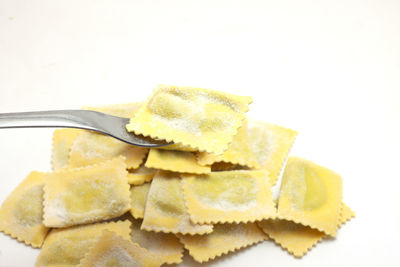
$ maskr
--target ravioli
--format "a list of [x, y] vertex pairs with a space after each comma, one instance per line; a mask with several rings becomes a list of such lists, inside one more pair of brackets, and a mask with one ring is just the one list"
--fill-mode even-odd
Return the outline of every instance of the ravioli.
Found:
[[85, 131], [76, 138], [71, 148], [69, 159], [69, 167], [75, 167], [73, 168], [94, 164], [120, 156], [125, 156], [127, 168], [131, 168], [134, 169], [139, 167], [144, 160], [148, 152], [147, 148], [136, 146], [134, 146], [105, 135], [89, 131]]
[[209, 174], [199, 176], [189, 175], [183, 176], [183, 186], [186, 203], [190, 217], [193, 222], [201, 224], [219, 223], [246, 222], [259, 220], [276, 217], [276, 211], [273, 200], [267, 173], [262, 171], [227, 171], [223, 172], [213, 172]]
[[314, 228], [331, 236], [336, 236], [337, 223], [340, 216], [340, 211], [342, 199], [342, 181], [341, 176], [326, 168], [318, 165], [307, 160], [291, 156], [288, 160], [283, 176], [278, 203], [278, 214], [279, 218], [284, 219], [305, 225]]
[[183, 246], [175, 235], [170, 233], [157, 232], [147, 231], [140, 230], [142, 220], [139, 220], [131, 218], [132, 225], [131, 228], [131, 241], [138, 244], [161, 259], [163, 263], [172, 264], [182, 263], [183, 251]]
[[133, 266], [154, 267], [158, 267], [163, 263], [160, 258], [151, 253], [137, 244], [124, 239], [115, 233], [107, 230], [104, 230], [102, 235], [94, 246], [93, 246], [85, 257], [77, 267], [129, 267]]
[[270, 181], [273, 186], [276, 183], [288, 154], [294, 142], [297, 135], [297, 132], [283, 127], [263, 122], [253, 120], [249, 120], [248, 123], [247, 128], [250, 146], [258, 162], [260, 168], [268, 171], [270, 175]]
[[122, 156], [96, 165], [92, 165], [84, 168], [70, 169], [66, 169], [50, 174], [44, 189], [44, 224], [49, 227], [63, 227], [92, 222], [118, 217], [130, 209], [130, 196], [125, 160]]
[[211, 90], [189, 87], [183, 87], [160, 85], [154, 92], [152, 96], [143, 105], [131, 119], [129, 124], [126, 126], [128, 131], [154, 138], [164, 139], [169, 142], [172, 141], [181, 145], [198, 149], [200, 151], [206, 151], [211, 153], [220, 154], [226, 150], [237, 130], [241, 126], [249, 105], [252, 101], [251, 97], [246, 97], [233, 95]]
[[205, 262], [238, 249], [246, 247], [263, 241], [267, 239], [267, 236], [257, 227], [256, 223], [240, 223], [238, 224], [215, 224], [213, 232], [211, 234], [203, 235], [196, 235], [192, 236], [186, 235], [179, 235], [179, 239], [184, 245], [184, 247], [188, 250], [190, 255], [198, 262]]
[[101, 223], [57, 229], [52, 229], [48, 235], [39, 254], [36, 264], [36, 267], [65, 267], [78, 265], [90, 248], [95, 244], [102, 234], [104, 230], [112, 231], [124, 238], [124, 239], [129, 240], [130, 236], [130, 222], [126, 220], [122, 221], [105, 223]]
[[[285, 249], [296, 257], [301, 257], [305, 255], [311, 248], [323, 239], [326, 235], [325, 233], [300, 224], [295, 223], [287, 220], [276, 219], [274, 220], [267, 220], [259, 222], [258, 224], [268, 236]], [[337, 223], [337, 227], [340, 227], [341, 225], [355, 216], [354, 212], [342, 202], [342, 209], [339, 220]]]
[[195, 234], [204, 234], [212, 232], [212, 225], [201, 225], [195, 224], [190, 221], [189, 215], [186, 209], [185, 204], [182, 187], [181, 178], [175, 173], [160, 171], [155, 175], [151, 184], [146, 203], [143, 222], [141, 228], [143, 230], [170, 233]]
[[198, 174], [209, 173], [211, 172], [211, 166], [203, 166], [198, 163], [196, 157], [192, 152], [168, 150], [150, 149], [150, 150], [145, 166], [149, 168], [155, 168], [170, 171], [182, 173], [194, 173]]
[[49, 229], [49, 228], [44, 225], [42, 220], [43, 212], [43, 188], [45, 181], [45, 173], [32, 171], [25, 179], [5, 200], [0, 208], [0, 231], [1, 231], [24, 243], [33, 247], [41, 247]]

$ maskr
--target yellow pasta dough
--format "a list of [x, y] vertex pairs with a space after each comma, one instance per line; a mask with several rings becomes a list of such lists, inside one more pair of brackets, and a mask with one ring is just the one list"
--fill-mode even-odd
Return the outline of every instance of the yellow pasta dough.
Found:
[[[275, 220], [266, 220], [258, 223], [259, 225], [267, 235], [277, 243], [287, 250], [296, 257], [301, 257], [306, 254], [309, 250], [326, 236], [326, 234], [310, 227], [295, 223], [291, 221], [285, 220], [277, 219]], [[337, 223], [337, 227], [354, 217], [354, 212], [343, 203], [342, 204], [342, 209], [340, 219]]]
[[179, 239], [183, 243], [185, 248], [188, 250], [190, 255], [198, 262], [205, 262], [227, 253], [261, 242], [267, 239], [267, 236], [257, 227], [256, 223], [240, 223], [238, 224], [216, 224], [212, 233], [205, 235], [196, 235], [192, 236], [186, 235], [179, 235]]
[[126, 240], [130, 240], [130, 224], [129, 220], [105, 223], [100, 223], [88, 225], [57, 229], [52, 229], [48, 235], [39, 254], [36, 264], [36, 267], [59, 267], [76, 266], [89, 250], [96, 242], [102, 234], [103, 230], [107, 230], [112, 231], [121, 236]]
[[33, 247], [41, 247], [49, 229], [42, 223], [43, 207], [43, 189], [45, 178], [45, 174], [40, 172], [32, 171], [25, 179], [8, 197], [3, 203], [0, 209], [0, 231], [1, 231]]
[[148, 168], [144, 166], [140, 166], [138, 169], [130, 170], [128, 172], [128, 183], [132, 185], [140, 185], [146, 182], [150, 182], [153, 178], [157, 170], [156, 169]]
[[247, 129], [247, 124], [245, 121], [240, 128], [225, 152], [221, 155], [216, 155], [211, 153], [203, 152], [198, 153], [198, 162], [202, 165], [210, 165], [219, 162], [229, 163], [235, 165], [239, 165], [244, 167], [253, 168], [258, 168], [259, 166], [257, 160], [250, 147], [248, 138]]
[[180, 151], [168, 150], [150, 149], [150, 150], [145, 166], [149, 168], [155, 168], [170, 171], [184, 173], [194, 173], [198, 174], [209, 173], [211, 172], [211, 166], [203, 166], [198, 163], [196, 157], [192, 152]]
[[235, 222], [245, 222], [273, 218], [276, 216], [275, 204], [274, 204], [267, 173], [262, 171], [227, 171], [223, 172], [215, 172], [201, 176], [185, 175], [183, 179], [183, 186], [186, 203], [191, 220], [196, 223], [211, 223], [226, 222], [230, 223]]
[[182, 262], [183, 250], [183, 246], [175, 235], [170, 233], [152, 232], [140, 230], [142, 220], [138, 220], [131, 218], [132, 225], [131, 228], [131, 241], [138, 244], [161, 259], [165, 263], [171, 264], [176, 263]]
[[79, 167], [93, 164], [119, 156], [125, 156], [127, 168], [132, 168], [134, 169], [139, 167], [148, 153], [148, 149], [143, 147], [135, 146], [126, 143], [105, 135], [89, 131], [85, 131], [76, 138], [71, 148], [69, 159], [69, 167]]
[[102, 235], [77, 267], [141, 267], [139, 266], [148, 267], [158, 267], [163, 263], [160, 258], [141, 247], [137, 244], [124, 239], [115, 233], [107, 230], [104, 230]]
[[70, 169], [64, 169], [49, 175], [44, 190], [44, 225], [51, 227], [64, 227], [79, 224], [93, 222], [116, 217], [121, 215], [130, 209], [130, 198], [129, 185], [127, 181], [127, 172], [124, 158], [120, 157], [96, 165], [92, 165], [84, 168]]
[[56, 171], [67, 166], [68, 166], [70, 149], [74, 141], [78, 135], [85, 131], [84, 130], [74, 129], [64, 128], [66, 129], [55, 129], [53, 136], [52, 159], [51, 164], [52, 162], [52, 170]]
[[329, 235], [335, 236], [337, 227], [337, 223], [339, 218], [342, 198], [342, 181], [339, 175], [328, 169], [317, 165], [307, 160], [294, 157], [288, 158], [288, 161], [282, 179], [280, 194], [278, 202], [278, 217], [284, 219], [312, 227]]
[[243, 97], [210, 90], [190, 87], [182, 87], [161, 85], [156, 89], [151, 97], [140, 108], [127, 126], [128, 131], [166, 140], [203, 151], [220, 154], [226, 150], [237, 130], [241, 126], [249, 105], [253, 100], [249, 97]]
[[143, 218], [144, 216], [144, 212], [147, 199], [147, 197], [150, 187], [150, 183], [146, 183], [139, 185], [135, 186], [131, 186], [130, 190], [131, 204], [130, 214], [135, 218]]
[[182, 187], [181, 178], [175, 173], [160, 171], [153, 178], [147, 198], [143, 222], [141, 228], [148, 231], [152, 231], [170, 233], [195, 234], [201, 234], [210, 233], [212, 230], [212, 225], [198, 225], [191, 222], [188, 215], [185, 205]]
[[247, 128], [250, 145], [251, 148], [258, 161], [260, 168], [269, 171], [271, 182], [272, 186], [276, 183], [284, 163], [291, 148], [297, 135], [298, 132], [275, 125], [263, 122], [253, 120], [249, 120]]

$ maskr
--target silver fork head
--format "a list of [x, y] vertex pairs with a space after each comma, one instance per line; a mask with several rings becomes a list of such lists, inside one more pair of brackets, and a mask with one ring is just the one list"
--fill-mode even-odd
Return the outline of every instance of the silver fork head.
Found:
[[148, 147], [159, 147], [172, 144], [173, 143], [168, 143], [163, 140], [156, 140], [142, 136], [136, 135], [127, 131], [125, 127], [129, 122], [129, 118], [118, 117], [95, 111], [83, 110], [58, 110], [54, 111], [21, 112], [17, 113], [6, 113], [0, 114], [0, 128], [21, 128], [44, 127], [55, 127], [76, 128], [90, 130], [105, 134], [124, 142], [137, 146]]

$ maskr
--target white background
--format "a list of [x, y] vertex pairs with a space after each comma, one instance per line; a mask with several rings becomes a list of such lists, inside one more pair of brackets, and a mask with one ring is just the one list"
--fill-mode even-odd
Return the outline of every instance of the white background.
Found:
[[[83, 105], [122, 103], [143, 100], [157, 83], [206, 87], [254, 97], [249, 116], [293, 128], [300, 133], [291, 154], [304, 157], [326, 166], [342, 174], [344, 185], [343, 199], [357, 213], [357, 217], [341, 229], [336, 240], [321, 243], [302, 259], [296, 259], [271, 242], [266, 242], [222, 258], [209, 264], [215, 266], [400, 266], [398, 255], [400, 238], [399, 186], [400, 110], [400, 2], [379, 0], [294, 1], [217, 1], [62, 1], [0, 0], [0, 112], [24, 111], [54, 109], [76, 109]], [[0, 203], [18, 185], [31, 170], [50, 170], [51, 130], [47, 129], [0, 130]], [[0, 267], [33, 266], [38, 252], [0, 233]], [[179, 266], [198, 266], [185, 255], [185, 263]]]

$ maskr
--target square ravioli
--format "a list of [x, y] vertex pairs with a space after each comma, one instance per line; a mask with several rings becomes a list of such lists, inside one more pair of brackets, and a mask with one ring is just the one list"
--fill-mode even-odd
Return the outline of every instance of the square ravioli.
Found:
[[144, 216], [145, 205], [146, 205], [148, 193], [150, 188], [150, 183], [143, 183], [145, 184], [131, 186], [130, 191], [131, 205], [130, 214], [135, 218], [141, 218], [141, 220]]
[[283, 165], [294, 142], [297, 135], [297, 132], [286, 128], [264, 122], [249, 120], [247, 126], [248, 135], [251, 149], [256, 157], [260, 168], [269, 171], [272, 186], [275, 184], [281, 172]]
[[247, 111], [248, 111], [248, 106], [252, 101], [251, 97], [238, 96], [211, 90], [191, 87], [183, 87], [160, 85], [138, 111], [127, 126], [127, 130], [133, 132], [154, 138], [164, 139], [169, 142], [172, 141], [176, 143], [212, 153], [219, 154], [223, 153], [241, 125]]
[[102, 235], [84, 258], [77, 267], [120, 267], [140, 266], [147, 267], [159, 267], [163, 262], [153, 254], [136, 244], [124, 239], [115, 233], [107, 230], [104, 230]]
[[295, 157], [289, 158], [283, 174], [278, 204], [278, 214], [279, 218], [288, 220], [305, 225], [323, 232], [331, 236], [335, 236], [340, 213], [342, 198], [342, 181], [341, 176], [326, 168], [318, 165], [307, 160]]
[[243, 166], [241, 167], [253, 168], [257, 169], [259, 166], [256, 158], [250, 147], [248, 138], [247, 129], [247, 124], [245, 120], [243, 124], [239, 129], [237, 133], [234, 137], [232, 141], [229, 145], [227, 149], [224, 153], [220, 155], [216, 155], [211, 153], [203, 152], [199, 152], [197, 156], [198, 158], [198, 162], [202, 165], [211, 165], [215, 163], [224, 163]]
[[181, 179], [178, 174], [170, 172], [159, 171], [154, 177], [150, 187], [145, 208], [144, 217], [141, 229], [151, 231], [170, 233], [195, 234], [203, 234], [212, 232], [212, 225], [201, 225], [195, 224], [190, 221], [189, 215], [186, 209], [183, 193]]
[[75, 139], [70, 151], [69, 158], [69, 167], [80, 167], [93, 164], [119, 156], [125, 156], [127, 168], [138, 168], [144, 160], [148, 152], [147, 148], [136, 146], [134, 146], [105, 135], [88, 131], [84, 131]]
[[53, 267], [57, 266], [61, 267], [74, 266], [78, 265], [90, 248], [95, 244], [102, 234], [104, 230], [112, 231], [124, 238], [124, 239], [129, 240], [130, 236], [130, 224], [129, 220], [105, 223], [101, 223], [57, 229], [52, 229], [48, 235], [39, 254], [36, 264], [36, 267]]
[[214, 225], [214, 231], [210, 234], [198, 236], [198, 235], [191, 236], [185, 235], [179, 235], [179, 239], [183, 243], [185, 248], [188, 250], [190, 255], [198, 262], [202, 263], [228, 253], [263, 241], [267, 239], [267, 236], [257, 227], [256, 223], [240, 223], [238, 224], [218, 224]]
[[49, 175], [44, 188], [44, 224], [49, 227], [62, 227], [93, 222], [118, 217], [130, 209], [130, 187], [127, 181], [127, 175], [125, 159], [121, 157], [98, 164], [76, 169], [64, 169]]
[[53, 136], [52, 157], [51, 161], [53, 170], [56, 171], [60, 169], [68, 166], [70, 150], [72, 145], [75, 140], [80, 134], [84, 132], [84, 130], [76, 129], [72, 129], [67, 128], [63, 129], [58, 129], [54, 130]]
[[183, 251], [183, 244], [181, 244], [178, 238], [173, 234], [169, 233], [144, 231], [140, 229], [142, 220], [138, 220], [130, 218], [132, 223], [131, 230], [131, 241], [138, 244], [161, 259], [163, 263], [172, 264], [182, 263]]
[[49, 229], [42, 223], [43, 209], [43, 188], [45, 181], [45, 174], [40, 172], [32, 171], [25, 179], [5, 200], [0, 208], [0, 231], [1, 231], [22, 242], [33, 247], [41, 247]]
[[185, 199], [191, 221], [195, 223], [204, 224], [242, 222], [246, 222], [273, 218], [277, 215], [274, 203], [267, 173], [263, 171], [224, 171], [222, 172], [214, 172], [204, 175], [184, 175], [182, 179]]
[[150, 150], [145, 166], [149, 168], [156, 168], [164, 170], [182, 173], [193, 173], [197, 174], [210, 173], [211, 171], [211, 166], [203, 166], [198, 163], [195, 155], [191, 152], [182, 151], [166, 150], [154, 149], [150, 149]]
[[[283, 248], [296, 257], [301, 257], [305, 255], [309, 250], [326, 236], [326, 234], [317, 230], [304, 225], [295, 223], [291, 221], [278, 219], [274, 220], [265, 220], [258, 223], [258, 224], [267, 235]], [[340, 219], [337, 223], [337, 227], [339, 227], [347, 221], [354, 217], [355, 215], [353, 211], [342, 202], [342, 208], [340, 216]]]

